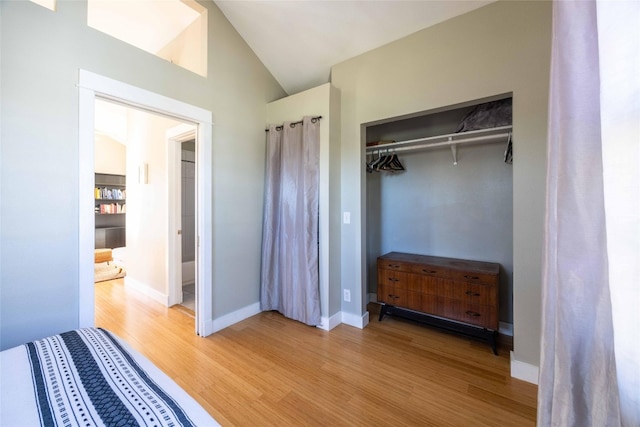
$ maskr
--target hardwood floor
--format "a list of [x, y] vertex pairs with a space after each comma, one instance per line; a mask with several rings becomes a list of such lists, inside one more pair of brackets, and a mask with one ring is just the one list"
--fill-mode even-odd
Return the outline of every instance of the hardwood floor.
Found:
[[386, 317], [380, 323], [373, 314], [369, 325], [363, 331], [343, 324], [328, 332], [293, 321], [273, 312], [259, 314], [206, 338], [194, 335], [194, 319], [178, 308], [167, 308], [134, 291], [125, 288], [121, 279], [96, 284], [96, 325], [108, 329], [126, 340], [176, 381], [224, 426], [358, 426], [381, 425], [416, 426], [535, 426], [537, 386], [510, 378], [508, 352], [502, 349], [499, 356], [494, 356], [488, 345], [396, 318]]

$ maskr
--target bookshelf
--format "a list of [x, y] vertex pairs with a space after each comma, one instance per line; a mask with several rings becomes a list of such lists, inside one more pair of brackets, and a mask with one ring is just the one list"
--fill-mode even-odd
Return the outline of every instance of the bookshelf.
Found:
[[126, 176], [120, 175], [96, 173], [95, 178], [94, 198], [95, 200], [95, 249], [123, 247], [126, 245]]

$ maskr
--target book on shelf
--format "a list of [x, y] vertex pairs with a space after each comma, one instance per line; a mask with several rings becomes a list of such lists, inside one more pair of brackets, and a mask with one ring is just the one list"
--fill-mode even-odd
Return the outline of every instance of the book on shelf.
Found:
[[102, 188], [96, 187], [94, 190], [94, 195], [95, 199], [100, 200], [126, 200], [126, 190], [115, 188], [110, 188], [106, 187]]
[[126, 213], [126, 204], [122, 204], [116, 203], [109, 204], [103, 203], [95, 208], [96, 213], [105, 214], [117, 214]]

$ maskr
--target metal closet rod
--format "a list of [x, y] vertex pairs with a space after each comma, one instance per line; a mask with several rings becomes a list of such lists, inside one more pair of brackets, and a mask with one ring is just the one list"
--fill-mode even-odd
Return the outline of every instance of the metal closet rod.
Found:
[[[508, 139], [511, 133], [512, 126], [504, 126], [486, 130], [472, 131], [469, 132], [437, 136], [404, 141], [375, 146], [366, 147], [366, 152], [376, 153], [385, 151], [391, 153], [391, 152], [414, 151], [443, 146], [450, 146], [452, 153], [454, 165], [457, 165], [457, 145], [461, 144], [478, 143], [487, 142], [504, 138]], [[453, 139], [462, 135], [466, 136], [473, 133], [476, 135], [458, 139]], [[447, 137], [446, 141], [430, 142], [428, 141], [437, 141]], [[501, 132], [486, 134], [487, 132]]]

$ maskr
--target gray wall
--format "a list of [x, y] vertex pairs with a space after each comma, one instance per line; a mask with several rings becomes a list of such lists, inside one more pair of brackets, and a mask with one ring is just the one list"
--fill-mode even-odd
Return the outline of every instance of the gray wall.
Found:
[[213, 314], [215, 318], [258, 302], [264, 155], [265, 104], [286, 94], [212, 2], [201, 3], [208, 8], [208, 77], [202, 77], [86, 26], [86, 1], [59, 1], [56, 13], [27, 1], [1, 1], [0, 5], [1, 95], [1, 228], [0, 233], [1, 255], [0, 348], [4, 349], [26, 341], [77, 327], [79, 321], [78, 200], [78, 68], [84, 69], [213, 111], [213, 220], [213, 246]]
[[546, 159], [547, 104], [551, 29], [551, 3], [544, 1], [499, 1], [409, 36], [332, 67], [332, 82], [342, 93], [342, 150], [341, 154], [342, 210], [351, 212], [351, 224], [342, 226], [342, 287], [352, 287], [352, 303], [343, 303], [342, 311], [360, 315], [366, 313], [366, 179], [362, 124], [506, 93], [513, 93], [514, 159], [513, 170], [513, 285], [514, 360], [537, 366], [539, 362], [541, 257], [543, 232]]
[[406, 171], [394, 174], [376, 172], [367, 175], [367, 256], [369, 293], [375, 293], [377, 289], [376, 257], [393, 251], [494, 262], [501, 264], [500, 289], [500, 321], [512, 323], [513, 219], [512, 166], [503, 162], [504, 144], [492, 144], [459, 146], [458, 165], [453, 165], [451, 150], [446, 147], [417, 152], [397, 154]]

